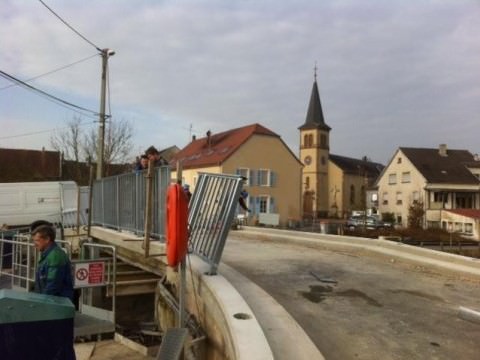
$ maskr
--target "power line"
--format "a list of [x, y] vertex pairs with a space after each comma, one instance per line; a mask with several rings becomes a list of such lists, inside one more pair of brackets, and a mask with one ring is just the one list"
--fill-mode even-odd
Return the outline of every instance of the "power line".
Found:
[[[0, 137], [0, 141], [1, 140], [16, 138], [29, 136], [36, 135], [44, 133], [52, 132], [57, 130], [61, 130], [69, 128], [69, 126], [65, 126], [67, 127], [57, 128], [33, 132], [26, 133], [8, 136], [6, 136]], [[81, 126], [90, 125], [95, 123], [95, 121], [90, 122], [81, 124], [78, 125]]]
[[[80, 63], [90, 59], [96, 56], [98, 56], [97, 52], [96, 54], [90, 56], [77, 61], [61, 67], [42, 74], [25, 80], [23, 81], [27, 82], [32, 81], [37, 79], [57, 72], [73, 66]], [[15, 86], [19, 85], [15, 83], [1, 88], [0, 87], [0, 91], [2, 91]]]
[[102, 51], [99, 47], [89, 40], [75, 29], [63, 19], [44, 2], [45, 1], [39, 0], [39, 2], [43, 5], [55, 16], [63, 23], [74, 32], [84, 40], [91, 45], [97, 50], [100, 52], [102, 52]]
[[[27, 89], [35, 92], [42, 95], [57, 104], [57, 105], [66, 106], [92, 114], [99, 117], [99, 113], [95, 111], [79, 106], [67, 101], [50, 94], [44, 91], [34, 87], [28, 84], [1, 70], [0, 71], [0, 76], [1, 76], [8, 80], [18, 84], [23, 87]], [[88, 114], [80, 113], [87, 116], [89, 116]]]

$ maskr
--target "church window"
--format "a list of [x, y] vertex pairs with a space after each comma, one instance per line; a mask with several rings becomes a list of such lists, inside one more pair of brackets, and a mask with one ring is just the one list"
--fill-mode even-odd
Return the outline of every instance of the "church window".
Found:
[[309, 148], [310, 147], [314, 146], [313, 145], [313, 136], [311, 133], [308, 137]]
[[321, 164], [324, 165], [326, 164], [326, 160], [324, 156], [322, 156], [321, 159]]
[[305, 188], [308, 189], [309, 189], [310, 185], [310, 178], [307, 176], [305, 180]]
[[328, 146], [327, 142], [327, 138], [325, 134], [321, 134], [320, 137], [320, 145], [322, 148], [326, 148]]
[[304, 147], [309, 147], [308, 144], [308, 134], [305, 134], [304, 137]]

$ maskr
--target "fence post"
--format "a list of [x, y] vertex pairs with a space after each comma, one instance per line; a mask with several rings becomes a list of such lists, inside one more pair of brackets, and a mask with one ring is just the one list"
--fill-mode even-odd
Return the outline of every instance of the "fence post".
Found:
[[148, 169], [146, 177], [147, 180], [146, 195], [145, 222], [143, 247], [145, 251], [145, 257], [149, 256], [150, 237], [151, 229], [152, 205], [152, 195], [153, 191], [152, 190], [153, 181], [152, 172], [154, 165], [153, 159], [149, 161]]
[[90, 164], [89, 185], [89, 203], [88, 210], [87, 231], [87, 237], [90, 238], [91, 232], [92, 213], [93, 209], [92, 210], [93, 196], [93, 168], [94, 170], [92, 162]]

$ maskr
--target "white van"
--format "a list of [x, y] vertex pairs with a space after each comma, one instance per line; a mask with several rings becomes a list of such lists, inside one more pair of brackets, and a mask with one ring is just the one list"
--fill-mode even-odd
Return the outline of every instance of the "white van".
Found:
[[14, 227], [27, 226], [35, 220], [44, 220], [59, 224], [62, 220], [62, 212], [68, 209], [77, 209], [78, 189], [77, 184], [73, 181], [66, 181], [64, 182], [35, 182], [13, 183], [0, 183], [0, 226], [5, 225], [10, 228]]

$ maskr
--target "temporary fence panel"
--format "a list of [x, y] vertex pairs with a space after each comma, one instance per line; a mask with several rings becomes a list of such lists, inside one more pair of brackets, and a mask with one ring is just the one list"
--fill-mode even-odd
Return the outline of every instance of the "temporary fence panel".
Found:
[[220, 174], [200, 173], [197, 185], [190, 201], [189, 211], [190, 243], [191, 250], [210, 264], [211, 268], [210, 274], [216, 274], [217, 268], [221, 258], [228, 233], [232, 224], [236, 208], [242, 187], [243, 181], [241, 176]]
[[[93, 185], [92, 212], [92, 224], [98, 225], [118, 230], [124, 230], [133, 232], [138, 235], [144, 235], [146, 196], [146, 184], [145, 171], [140, 172], [124, 174], [105, 178], [95, 181]], [[156, 167], [154, 173], [153, 200], [153, 223], [152, 235], [164, 241], [165, 227], [163, 219], [165, 212], [165, 196], [166, 190], [170, 182], [170, 170], [168, 166]]]

